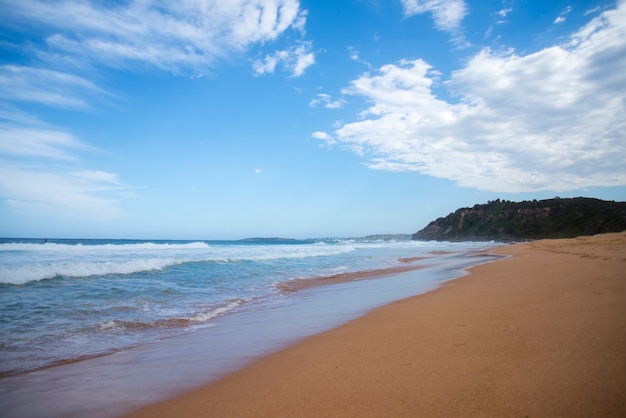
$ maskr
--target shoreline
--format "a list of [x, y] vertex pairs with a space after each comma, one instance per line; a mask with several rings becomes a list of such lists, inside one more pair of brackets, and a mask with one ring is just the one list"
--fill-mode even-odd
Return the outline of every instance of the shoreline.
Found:
[[626, 340], [623, 321], [626, 316], [626, 276], [626, 233], [618, 233], [571, 239], [535, 241], [493, 249], [488, 253], [511, 256], [471, 268], [470, 274], [446, 282], [431, 292], [394, 302], [332, 330], [315, 335], [281, 351], [271, 354], [215, 382], [177, 397], [136, 410], [130, 417], [207, 416], [552, 416], [626, 416], [626, 355], [623, 350]]
[[294, 292], [281, 292], [279, 298], [265, 303], [244, 305], [213, 320], [209, 326], [184, 335], [168, 337], [106, 355], [0, 379], [0, 402], [3, 406], [3, 416], [14, 417], [88, 416], [99, 418], [112, 418], [184, 393], [215, 381], [260, 359], [310, 337], [340, 326], [391, 302], [427, 292], [454, 278], [467, 274], [467, 268], [498, 257], [486, 253], [492, 246], [463, 245], [456, 250], [440, 253], [404, 251], [405, 260], [400, 260], [400, 265], [337, 275], [332, 286], [321, 285], [328, 276], [311, 277], [312, 285]]
[[[423, 257], [411, 257], [397, 259], [401, 265], [392, 267], [387, 267], [371, 270], [366, 270], [341, 273], [325, 276], [321, 276], [301, 278], [296, 277], [289, 281], [276, 283], [275, 287], [282, 292], [287, 293], [292, 293], [323, 286], [334, 285], [364, 280], [385, 278], [385, 277], [428, 268], [437, 263], [425, 264], [419, 263], [425, 260], [436, 260], [436, 255], [448, 254], [450, 252], [446, 252], [439, 254], [433, 254]], [[129, 346], [116, 350], [93, 354], [86, 355], [59, 360], [55, 362], [31, 369], [15, 370], [4, 372], [0, 371], [0, 379], [19, 376], [23, 376], [40, 371], [72, 364], [108, 356], [116, 353], [134, 349], [150, 343], [137, 343], [139, 344]], [[191, 333], [186, 331], [186, 333], [168, 338], [177, 338]]]
[[[423, 269], [430, 267], [430, 265], [425, 265], [415, 264], [419, 261], [431, 259], [433, 257], [413, 257], [406, 261], [398, 260], [406, 265], [394, 267], [389, 267], [372, 270], [367, 270], [308, 278], [297, 278], [293, 279], [288, 282], [281, 282], [274, 286], [282, 292], [291, 293], [322, 286], [341, 284], [359, 280], [378, 279], [388, 276], [400, 274]], [[108, 356], [120, 352], [131, 350], [154, 342], [149, 342], [129, 346], [116, 350], [94, 354], [75, 357], [61, 360], [32, 369], [20, 370], [13, 370], [6, 372], [0, 371], [0, 380], [6, 378], [26, 375], [37, 372], [53, 368], [79, 363], [90, 360]], [[179, 338], [182, 336], [187, 335], [192, 332], [189, 331], [183, 334], [166, 338]]]

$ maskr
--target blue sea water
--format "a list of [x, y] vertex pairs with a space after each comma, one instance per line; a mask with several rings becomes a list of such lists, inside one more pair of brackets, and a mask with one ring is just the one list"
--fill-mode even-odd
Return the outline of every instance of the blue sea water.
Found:
[[[184, 388], [204, 383], [238, 367], [256, 357], [304, 337], [336, 326], [381, 305], [430, 290], [444, 281], [462, 275], [466, 267], [490, 260], [488, 256], [476, 254], [497, 243], [461, 243], [369, 240], [365, 239], [213, 241], [56, 240], [0, 239], [0, 377], [0, 401], [8, 415], [52, 416], [81, 415], [114, 416], [133, 406], [157, 400], [173, 387]], [[314, 280], [329, 276], [406, 266], [406, 258], [426, 258], [413, 262], [424, 269], [377, 279], [355, 280], [293, 292], [284, 292], [284, 285], [297, 279]], [[94, 406], [93, 398], [116, 399], [119, 410]], [[143, 396], [129, 395], [131, 388], [139, 385], [144, 389]], [[89, 405], [68, 402], [89, 395]], [[165, 363], [169, 370], [167, 379], [158, 373]]]

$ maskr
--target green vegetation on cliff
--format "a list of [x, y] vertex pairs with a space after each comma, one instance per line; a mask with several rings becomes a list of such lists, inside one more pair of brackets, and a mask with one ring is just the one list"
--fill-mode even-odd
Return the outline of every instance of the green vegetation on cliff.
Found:
[[626, 230], [626, 202], [605, 201], [597, 199], [579, 197], [566, 199], [557, 197], [553, 199], [516, 202], [501, 200], [490, 201], [486, 204], [478, 204], [471, 208], [461, 208], [445, 217], [437, 219], [412, 236], [412, 240], [509, 240], [555, 238], [565, 238], [611, 232], [620, 232]]

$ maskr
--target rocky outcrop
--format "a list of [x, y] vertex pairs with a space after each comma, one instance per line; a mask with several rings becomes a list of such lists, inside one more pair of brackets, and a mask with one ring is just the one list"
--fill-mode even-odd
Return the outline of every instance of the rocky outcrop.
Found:
[[578, 197], [580, 198], [563, 199], [559, 198], [518, 202], [496, 200], [476, 205], [472, 208], [462, 208], [430, 223], [423, 229], [412, 235], [412, 240], [444, 240], [448, 241], [471, 240], [520, 240], [550, 238], [563, 238], [611, 232], [620, 232], [626, 230], [626, 202], [605, 201], [597, 199]]

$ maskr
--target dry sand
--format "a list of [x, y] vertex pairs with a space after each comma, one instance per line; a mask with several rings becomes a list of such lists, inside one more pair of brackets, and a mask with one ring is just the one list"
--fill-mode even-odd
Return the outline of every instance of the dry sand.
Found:
[[477, 416], [500, 417], [626, 417], [626, 233], [562, 240], [546, 240], [504, 247], [496, 251], [513, 257], [473, 268], [470, 275], [450, 282], [435, 291], [391, 304], [334, 330], [310, 338], [292, 347], [259, 360], [250, 366], [215, 383], [167, 401], [136, 411], [134, 417], [456, 417]]

